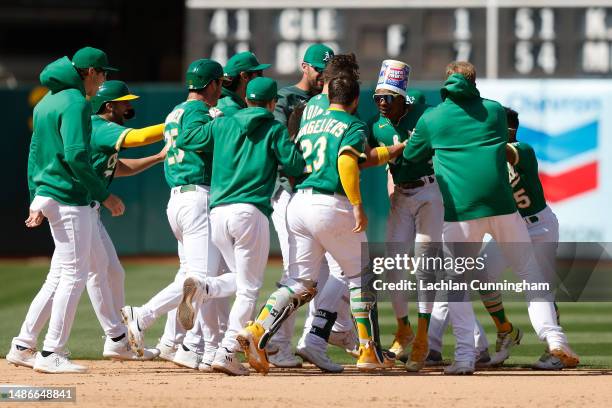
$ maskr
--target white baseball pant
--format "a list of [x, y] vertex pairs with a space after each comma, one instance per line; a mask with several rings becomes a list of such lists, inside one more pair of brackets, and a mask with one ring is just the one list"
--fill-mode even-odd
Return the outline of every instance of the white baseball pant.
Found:
[[[427, 184], [422, 187], [411, 189], [402, 189], [397, 185], [390, 201], [390, 211], [387, 222], [386, 242], [387, 242], [386, 256], [392, 257], [399, 253], [410, 253], [413, 249], [415, 252], [414, 257], [434, 257], [439, 255], [440, 245], [442, 241], [442, 233], [444, 210], [442, 199], [437, 182], [430, 183], [427, 177]], [[397, 319], [408, 315], [408, 300], [404, 291], [390, 291], [390, 299]], [[436, 271], [422, 269], [416, 271], [418, 279], [433, 283], [436, 279]], [[433, 306], [433, 292], [427, 301], [419, 298], [418, 307], [420, 313], [431, 313]], [[389, 281], [398, 282], [404, 278], [402, 270], [390, 270], [387, 274]]]
[[80, 297], [85, 286], [90, 267], [93, 240], [97, 230], [95, 226], [97, 210], [89, 206], [70, 206], [61, 204], [52, 198], [36, 196], [29, 208], [41, 211], [48, 220], [55, 246], [50, 268], [46, 280], [30, 305], [19, 335], [12, 340], [14, 344], [30, 348], [36, 348], [37, 337], [50, 315], [47, 334], [44, 341], [42, 350], [50, 352], [60, 352], [64, 349], [71, 330]]
[[[269, 225], [268, 218], [252, 204], [229, 204], [216, 207], [211, 210], [212, 240], [221, 253], [229, 269], [233, 273], [224, 275], [234, 278], [236, 297], [230, 312], [227, 330], [220, 345], [231, 351], [237, 351], [241, 348], [236, 340], [237, 333], [244, 328], [249, 320], [253, 319], [258, 294], [263, 282], [264, 274], [269, 252]], [[209, 283], [209, 291], [214, 296], [223, 294], [227, 290], [228, 283], [215, 278], [216, 284]]]
[[[515, 213], [457, 222], [448, 222], [444, 224], [443, 238], [446, 248], [452, 256], [465, 256], [474, 258], [478, 256], [484, 235], [488, 232], [498, 243], [527, 243], [531, 242], [527, 229], [519, 213]], [[475, 317], [471, 302], [467, 301], [451, 301], [448, 306], [450, 319], [456, 340], [455, 360], [474, 362], [477, 356], [474, 340]], [[546, 298], [534, 298], [527, 291], [528, 311], [531, 322], [539, 338], [546, 341], [551, 349], [561, 345], [567, 345], [567, 339], [561, 328], [556, 321], [556, 315], [552, 300], [552, 294], [547, 294]], [[528, 246], [520, 246], [520, 251], [513, 250], [510, 245], [503, 245], [502, 249], [506, 258], [519, 278], [532, 282], [542, 282], [542, 276], [533, 253]], [[465, 275], [448, 270], [447, 277], [458, 282], [465, 281]]]

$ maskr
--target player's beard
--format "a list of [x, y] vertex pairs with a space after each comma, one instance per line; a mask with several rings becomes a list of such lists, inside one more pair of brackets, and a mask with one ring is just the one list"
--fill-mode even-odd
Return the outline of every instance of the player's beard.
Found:
[[133, 109], [129, 109], [124, 112], [123, 117], [125, 120], [129, 120], [133, 118], [135, 115], [135, 110]]

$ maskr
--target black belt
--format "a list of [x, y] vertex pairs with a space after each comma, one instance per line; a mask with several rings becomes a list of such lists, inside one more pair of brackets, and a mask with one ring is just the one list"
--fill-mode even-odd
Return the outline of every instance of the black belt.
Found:
[[[424, 180], [420, 179], [416, 179], [418, 180], [412, 180], [402, 183], [397, 184], [397, 186], [403, 189], [411, 189], [425, 186], [427, 184]], [[433, 183], [436, 179], [432, 176], [427, 176], [427, 181], [428, 179], [429, 183]]]
[[539, 218], [535, 215], [530, 216], [524, 217], [528, 222], [532, 224], [535, 223], [539, 222]]

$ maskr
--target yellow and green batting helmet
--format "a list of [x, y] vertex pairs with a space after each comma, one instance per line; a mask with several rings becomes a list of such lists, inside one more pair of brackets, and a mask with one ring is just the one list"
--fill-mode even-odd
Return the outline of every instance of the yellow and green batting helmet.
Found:
[[105, 103], [108, 102], [117, 101], [134, 100], [140, 97], [131, 93], [126, 83], [116, 80], [110, 80], [104, 82], [99, 88], [99, 89], [95, 96], [91, 98], [92, 110], [95, 114], [99, 113]]

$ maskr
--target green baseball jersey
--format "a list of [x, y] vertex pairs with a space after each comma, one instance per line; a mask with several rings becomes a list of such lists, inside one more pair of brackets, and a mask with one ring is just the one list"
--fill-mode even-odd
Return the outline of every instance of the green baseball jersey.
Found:
[[295, 86], [287, 86], [279, 90], [278, 94], [280, 97], [276, 105], [275, 110], [273, 113], [275, 119], [285, 125], [288, 123], [288, 119], [296, 106], [307, 101], [311, 98], [311, 95], [305, 91]]
[[166, 119], [164, 130], [164, 136], [166, 143], [171, 143], [164, 164], [166, 181], [171, 188], [179, 186], [191, 184], [210, 185], [211, 181], [212, 165], [213, 158], [211, 152], [190, 151], [181, 149], [176, 147], [176, 140], [184, 133], [210, 122], [212, 119], [208, 113], [209, 107], [203, 101], [195, 100], [188, 100], [176, 106]]
[[349, 151], [360, 157], [364, 156], [367, 133], [367, 127], [364, 122], [346, 112], [338, 110], [326, 110], [323, 114], [317, 115], [305, 121], [298, 134], [296, 140], [300, 144], [303, 156], [306, 162], [306, 170], [307, 176], [298, 183], [297, 189], [312, 188], [318, 191], [346, 194], [341, 184], [338, 169], [338, 157], [342, 152]]
[[41, 84], [50, 90], [34, 108], [33, 121], [33, 131], [28, 160], [28, 184], [31, 201], [37, 195], [51, 198], [65, 205], [80, 206], [88, 205], [93, 199], [102, 202], [110, 195], [105, 185], [92, 168], [90, 153], [91, 123], [91, 104], [86, 100], [82, 80], [67, 56], [46, 65], [40, 76]]
[[222, 111], [224, 116], [231, 116], [240, 110], [247, 107], [246, 102], [235, 93], [223, 87], [221, 97], [216, 106], [220, 110]]
[[508, 172], [506, 162], [507, 126], [505, 109], [497, 102], [481, 98], [478, 89], [460, 74], [453, 74], [447, 80], [441, 91], [443, 102], [436, 107], [425, 112], [418, 121], [415, 129], [403, 153], [404, 159], [411, 163], [416, 163], [432, 158], [437, 181], [443, 200], [445, 212], [445, 222], [463, 221], [513, 213], [517, 211], [508, 179]]
[[[368, 144], [372, 147], [383, 146], [391, 146], [402, 142], [409, 139], [411, 129], [403, 127], [401, 120], [398, 125], [394, 125], [388, 118], [380, 115], [375, 115], [369, 122], [368, 128], [369, 128]], [[395, 184], [405, 183], [434, 173], [432, 163], [430, 159], [424, 160], [413, 164], [405, 161], [402, 156], [389, 160], [389, 168]]]
[[520, 214], [524, 217], [533, 215], [541, 211], [547, 206], [542, 185], [539, 178], [537, 158], [533, 149], [529, 144], [521, 142], [510, 143], [517, 154], [517, 162], [513, 165], [508, 164], [509, 175], [515, 201]]
[[96, 173], [108, 188], [113, 178], [118, 160], [118, 154], [121, 149], [121, 146], [128, 132], [133, 129], [106, 120], [98, 115], [92, 115], [92, 135], [90, 143], [92, 164]]
[[177, 147], [189, 151], [199, 151], [212, 152], [214, 156], [211, 189], [211, 209], [220, 205], [242, 203], [252, 204], [268, 216], [272, 213], [271, 198], [274, 188], [278, 164], [282, 165], [285, 172], [291, 176], [301, 175], [305, 165], [304, 160], [296, 146], [289, 139], [286, 127], [276, 121], [270, 111], [259, 107], [250, 107], [242, 110], [230, 117], [220, 117], [209, 123], [180, 134], [176, 142]]
[[327, 94], [319, 94], [319, 95], [312, 97], [308, 102], [303, 112], [300, 124], [301, 128], [306, 122], [316, 117], [325, 113], [329, 107], [330, 104], [329, 99]]

